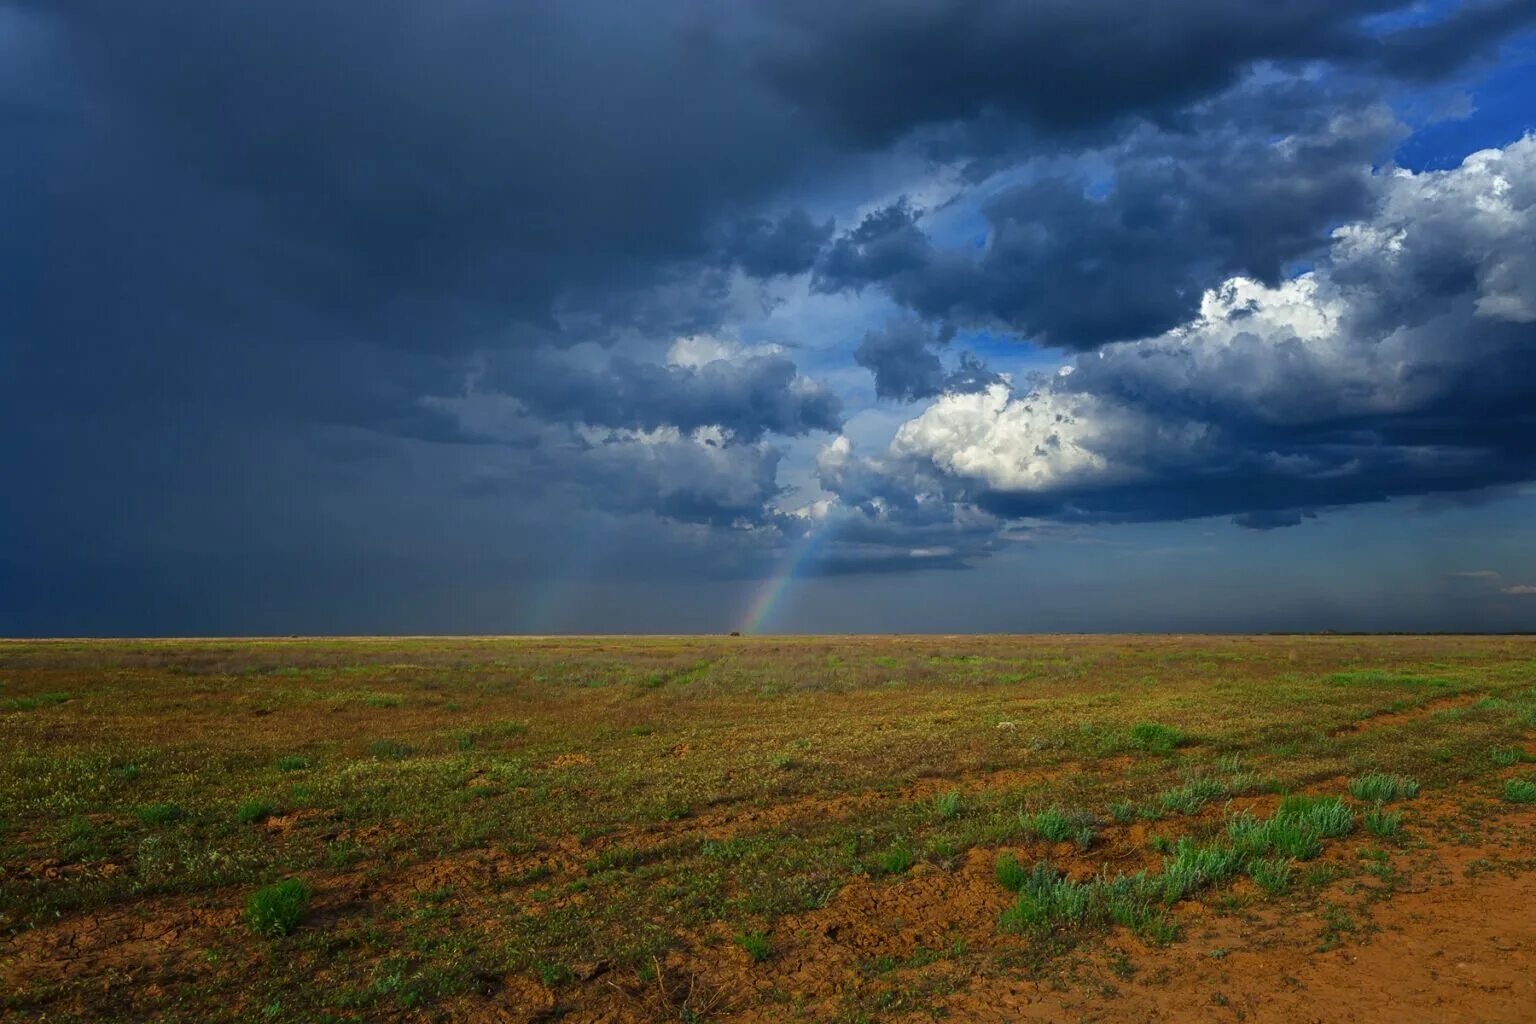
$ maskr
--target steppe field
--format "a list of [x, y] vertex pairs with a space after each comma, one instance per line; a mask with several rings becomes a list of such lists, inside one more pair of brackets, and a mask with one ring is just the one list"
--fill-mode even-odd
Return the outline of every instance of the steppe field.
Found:
[[830, 1021], [1536, 1021], [1536, 637], [969, 637], [324, 639], [0, 642], [0, 1019], [20, 1021]]

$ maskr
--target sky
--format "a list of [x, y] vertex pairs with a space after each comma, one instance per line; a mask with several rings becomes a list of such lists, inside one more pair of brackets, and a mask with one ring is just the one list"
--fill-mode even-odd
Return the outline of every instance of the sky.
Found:
[[1536, 0], [1031, 0], [570, 0], [234, 0], [213, 4], [0, 0], [0, 636], [351, 633], [1536, 630]]

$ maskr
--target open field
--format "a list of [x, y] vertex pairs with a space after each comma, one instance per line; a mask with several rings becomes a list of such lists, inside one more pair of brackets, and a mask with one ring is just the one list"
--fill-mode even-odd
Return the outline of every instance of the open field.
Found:
[[1311, 637], [1077, 637], [414, 639], [0, 642], [0, 1017], [17, 1020], [490, 1021], [1536, 1020], [1536, 638]]

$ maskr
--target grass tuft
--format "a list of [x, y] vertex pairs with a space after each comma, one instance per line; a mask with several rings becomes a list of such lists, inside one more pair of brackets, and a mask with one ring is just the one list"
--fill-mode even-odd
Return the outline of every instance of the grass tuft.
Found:
[[955, 818], [959, 814], [961, 807], [961, 796], [959, 792], [953, 790], [935, 797], [933, 804], [934, 815], [943, 821]]
[[750, 932], [736, 935], [735, 940], [738, 946], [744, 950], [755, 964], [766, 961], [771, 955], [772, 950], [770, 941], [766, 934], [759, 932]]
[[1088, 849], [1097, 837], [1100, 820], [1087, 811], [1064, 809], [1056, 805], [1045, 810], [1032, 813], [1020, 813], [1020, 824], [1026, 832], [1051, 842], [1073, 841], [1079, 848]]
[[383, 760], [399, 760], [408, 757], [412, 752], [412, 748], [406, 744], [396, 740], [386, 739], [372, 741], [368, 747], [368, 752], [371, 756]]
[[1386, 838], [1398, 835], [1401, 830], [1402, 812], [1386, 811], [1380, 803], [1364, 813], [1363, 823], [1367, 831], [1376, 837]]
[[878, 855], [875, 862], [877, 870], [882, 874], [899, 874], [909, 869], [915, 862], [914, 854], [905, 844], [897, 843]]
[[1536, 782], [1526, 779], [1511, 779], [1506, 782], [1503, 792], [1503, 797], [1507, 802], [1522, 804], [1536, 803]]
[[307, 759], [298, 755], [284, 755], [277, 760], [276, 766], [279, 771], [286, 772], [295, 772], [307, 769], [310, 765]]
[[1294, 863], [1285, 857], [1271, 857], [1253, 860], [1248, 866], [1248, 872], [1253, 881], [1270, 895], [1280, 895], [1288, 889], [1294, 876]]
[[1180, 786], [1159, 793], [1158, 802], [1165, 811], [1187, 814], [1194, 814], [1210, 801], [1226, 795], [1226, 788], [1217, 780], [1206, 777], [1191, 778]]
[[1523, 757], [1522, 751], [1514, 747], [1493, 746], [1490, 750], [1490, 759], [1496, 767], [1510, 767], [1520, 762]]
[[312, 890], [302, 879], [290, 878], [257, 890], [248, 897], [246, 905], [246, 920], [252, 930], [261, 935], [276, 936], [291, 934], [299, 923], [312, 897]]
[[253, 824], [262, 822], [276, 813], [276, 807], [270, 802], [256, 797], [242, 802], [237, 809], [236, 818], [242, 824]]
[[1130, 731], [1131, 742], [1138, 750], [1157, 755], [1169, 755], [1186, 740], [1185, 734], [1177, 728], [1153, 722], [1142, 722], [1133, 726]]
[[146, 824], [167, 824], [175, 822], [185, 817], [185, 812], [179, 805], [168, 803], [143, 805], [134, 811], [137, 818]]
[[1407, 777], [1382, 773], [1371, 773], [1351, 779], [1348, 785], [1351, 795], [1361, 801], [1373, 803], [1388, 803], [1397, 799], [1418, 797], [1420, 787], [1417, 781]]

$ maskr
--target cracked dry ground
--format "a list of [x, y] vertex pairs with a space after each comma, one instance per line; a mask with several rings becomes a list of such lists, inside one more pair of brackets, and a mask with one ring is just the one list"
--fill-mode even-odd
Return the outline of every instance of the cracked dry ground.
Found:
[[[1506, 786], [1536, 777], [1536, 642], [1506, 638], [844, 638], [812, 641], [420, 641], [328, 646], [130, 648], [0, 651], [6, 693], [63, 694], [0, 715], [6, 748], [0, 891], [0, 1020], [584, 1021], [1536, 1021], [1536, 805], [1506, 799]], [[998, 855], [1051, 864], [1069, 883], [1163, 871], [1178, 839], [1221, 844], [1234, 816], [1274, 817], [1285, 794], [1344, 798], [1352, 826], [1298, 862], [1285, 891], [1267, 892], [1240, 870], [1167, 905], [1176, 936], [1060, 921], [1022, 932], [999, 927], [1018, 897], [997, 881]], [[292, 935], [254, 936], [243, 908], [257, 886], [285, 876], [305, 878], [314, 896]], [[1351, 784], [1374, 770], [1414, 777], [1423, 791], [1386, 805], [1401, 827], [1374, 835]], [[1020, 815], [1056, 807], [1082, 816], [1092, 834], [1052, 842]], [[176, 805], [175, 820], [143, 820], [137, 808]], [[243, 822], [234, 808], [259, 796], [268, 812]]]

